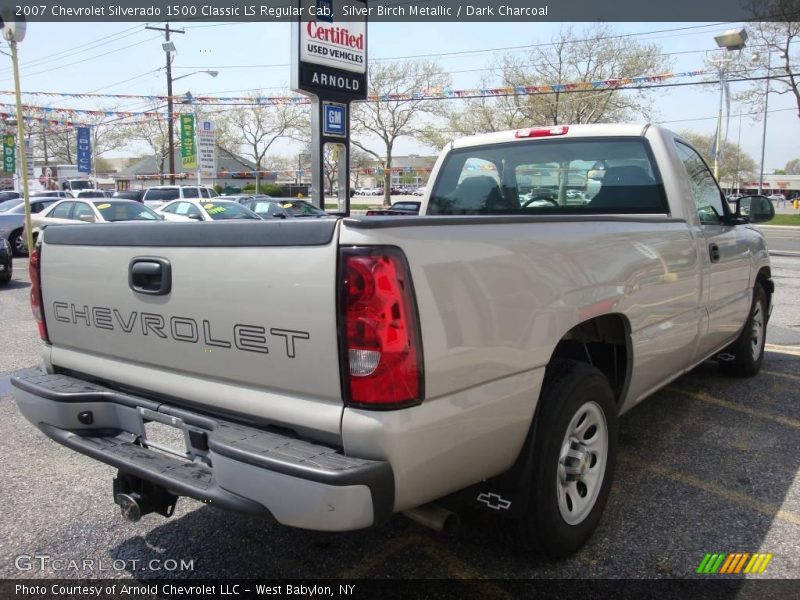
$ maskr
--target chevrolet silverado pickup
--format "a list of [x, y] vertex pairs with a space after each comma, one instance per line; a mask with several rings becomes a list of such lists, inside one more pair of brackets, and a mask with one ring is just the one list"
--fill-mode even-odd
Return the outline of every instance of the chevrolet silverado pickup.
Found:
[[753, 223], [771, 218], [775, 209], [760, 196], [741, 198], [731, 210], [703, 158], [682, 138], [658, 126], [625, 124], [536, 127], [466, 138], [447, 144], [434, 168], [419, 215], [268, 222], [114, 224], [46, 227], [30, 260], [32, 307], [44, 345], [41, 365], [12, 379], [21, 414], [54, 441], [118, 469], [112, 495], [128, 519], [155, 512], [169, 517], [180, 495], [228, 509], [270, 516], [283, 525], [340, 532], [377, 525], [399, 512], [442, 530], [465, 503], [505, 518], [531, 547], [556, 558], [579, 549], [599, 523], [614, 473], [619, 415], [708, 358], [734, 376], [754, 376], [761, 366], [773, 287], [766, 241]]

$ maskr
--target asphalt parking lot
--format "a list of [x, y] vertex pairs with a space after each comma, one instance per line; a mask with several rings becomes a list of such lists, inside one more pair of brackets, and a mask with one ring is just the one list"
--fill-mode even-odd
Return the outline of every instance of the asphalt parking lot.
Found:
[[[558, 563], [547, 561], [517, 551], [504, 530], [484, 515], [465, 515], [460, 530], [453, 536], [439, 535], [399, 516], [383, 527], [345, 534], [328, 534], [296, 530], [181, 499], [171, 520], [150, 514], [134, 525], [123, 520], [111, 497], [112, 469], [67, 450], [44, 437], [19, 415], [8, 386], [8, 374], [36, 364], [40, 345], [28, 306], [27, 261], [17, 260], [13, 284], [0, 290], [0, 501], [0, 578], [84, 577], [143, 578], [189, 577], [194, 578], [251, 577], [276, 578], [655, 578], [699, 577], [694, 572], [707, 552], [761, 552], [774, 554], [762, 578], [800, 578], [800, 307], [800, 258], [775, 257], [772, 264], [778, 289], [763, 371], [757, 378], [742, 380], [723, 377], [712, 363], [702, 365], [624, 416], [621, 421], [620, 460], [610, 500], [598, 531], [581, 553]], [[18, 557], [35, 555], [68, 560], [93, 559], [106, 570], [56, 570], [52, 564], [20, 563]], [[192, 561], [191, 569], [138, 570], [152, 559]]]

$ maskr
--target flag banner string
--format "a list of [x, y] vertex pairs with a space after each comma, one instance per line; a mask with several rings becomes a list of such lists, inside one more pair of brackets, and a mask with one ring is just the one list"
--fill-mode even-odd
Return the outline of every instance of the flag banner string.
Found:
[[[392, 94], [369, 95], [366, 101], [377, 102], [467, 98], [475, 96], [489, 97], [494, 96], [548, 94], [566, 92], [618, 89], [655, 83], [678, 78], [690, 78], [707, 75], [708, 71], [696, 70], [694, 71], [676, 72], [582, 82], [459, 89], [444, 87], [425, 88], [418, 91]], [[291, 105], [310, 104], [310, 99], [305, 96], [195, 96], [187, 94], [173, 97], [173, 101], [184, 103], [219, 104], [239, 102], [255, 105]], [[169, 96], [159, 96], [116, 94], [43, 92], [21, 92], [27, 96], [53, 97], [86, 99], [95, 98], [160, 102], [167, 101]], [[151, 112], [127, 112], [96, 110], [87, 110], [47, 107], [34, 107], [45, 112], [58, 112], [68, 114], [82, 114], [116, 116], [140, 116], [158, 114]], [[0, 90], [0, 95], [11, 95], [16, 93], [12, 90]]]

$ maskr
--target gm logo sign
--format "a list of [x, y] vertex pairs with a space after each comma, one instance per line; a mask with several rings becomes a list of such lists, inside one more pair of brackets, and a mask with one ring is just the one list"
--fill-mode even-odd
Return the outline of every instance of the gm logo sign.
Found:
[[323, 135], [329, 136], [346, 137], [345, 122], [346, 124], [346, 105], [337, 103], [327, 102], [323, 102]]

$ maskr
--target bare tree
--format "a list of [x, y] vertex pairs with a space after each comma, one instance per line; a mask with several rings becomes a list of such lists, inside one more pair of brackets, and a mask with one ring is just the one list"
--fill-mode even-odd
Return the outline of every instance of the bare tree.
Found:
[[622, 89], [622, 84], [594, 88], [593, 82], [627, 78], [667, 72], [671, 66], [658, 45], [640, 42], [630, 37], [616, 36], [610, 26], [597, 24], [582, 30], [564, 29], [546, 45], [538, 45], [524, 55], [508, 54], [501, 58], [481, 84], [482, 88], [494, 87], [507, 88], [537, 86], [556, 88], [538, 93], [466, 99], [461, 108], [451, 113], [444, 131], [430, 135], [425, 140], [433, 146], [440, 146], [454, 136], [540, 125], [574, 124], [625, 121], [650, 117], [652, 91], [644, 89]]
[[131, 140], [142, 142], [150, 151], [150, 155], [154, 157], [159, 176], [159, 183], [163, 185], [165, 176], [165, 163], [169, 154], [168, 127], [166, 119], [156, 118], [152, 118], [137, 124], [128, 126], [128, 134]]
[[[800, 78], [797, 71], [797, 65], [800, 60], [800, 45], [796, 44], [800, 39], [800, 0], [774, 0], [761, 9], [763, 20], [756, 21], [749, 27], [750, 37], [748, 45], [756, 51], [746, 74], [753, 76], [763, 76], [767, 73], [771, 94], [788, 95], [792, 96], [797, 110], [797, 115], [800, 119]], [[763, 81], [755, 81], [747, 90], [734, 97], [748, 105], [760, 116], [763, 111], [767, 84]]]
[[[382, 166], [384, 174], [384, 206], [390, 206], [391, 172], [393, 151], [396, 141], [403, 137], [420, 137], [425, 127], [424, 116], [438, 114], [442, 108], [441, 101], [420, 98], [420, 92], [450, 86], [450, 74], [445, 73], [437, 63], [421, 61], [391, 63], [373, 63], [369, 70], [369, 92], [380, 99], [354, 104], [351, 120], [353, 132], [359, 139], [353, 139], [351, 143], [376, 158]], [[370, 138], [378, 138], [384, 155], [370, 147]]]
[[259, 171], [263, 168], [264, 159], [273, 144], [280, 139], [299, 139], [299, 131], [308, 128], [308, 111], [306, 106], [294, 104], [262, 105], [254, 98], [251, 105], [234, 108], [227, 116], [227, 125], [238, 134], [241, 141], [239, 146], [246, 157], [252, 159], [256, 166], [256, 190], [259, 184]]
[[[86, 126], [90, 127], [90, 135], [92, 158], [96, 159], [110, 151], [115, 150], [123, 146], [131, 139], [129, 127], [121, 127], [117, 116], [101, 115], [92, 115], [83, 119]], [[58, 163], [73, 164], [77, 161], [77, 126], [64, 126], [48, 125], [40, 128], [41, 138], [38, 143], [42, 148], [42, 152], [47, 155], [48, 162], [51, 160]]]
[[371, 165], [373, 161], [371, 155], [351, 145], [350, 153], [351, 187], [354, 189], [359, 187], [360, 179], [363, 170]]

